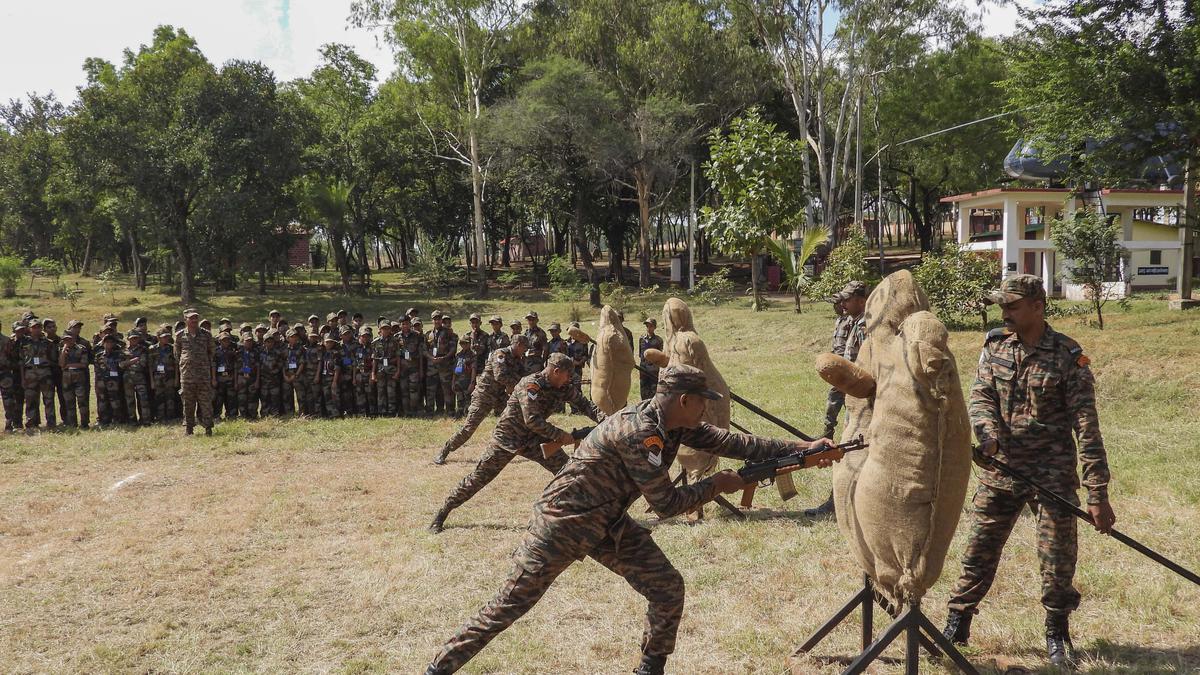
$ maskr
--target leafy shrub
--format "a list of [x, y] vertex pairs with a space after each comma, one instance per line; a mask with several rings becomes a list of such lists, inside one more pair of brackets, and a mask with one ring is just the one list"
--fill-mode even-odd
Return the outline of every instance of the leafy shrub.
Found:
[[613, 282], [607, 282], [602, 284], [600, 289], [604, 304], [608, 305], [617, 310], [622, 311], [630, 299], [630, 295], [621, 284]]
[[554, 256], [549, 261], [547, 269], [552, 294], [559, 302], [567, 302], [578, 299], [587, 287], [566, 256]]
[[1, 289], [4, 297], [11, 297], [15, 296], [17, 286], [23, 273], [21, 262], [18, 258], [12, 257], [0, 257], [0, 291]]
[[826, 298], [840, 291], [849, 281], [861, 281], [871, 286], [879, 281], [878, 274], [867, 265], [866, 258], [868, 254], [868, 248], [865, 236], [860, 228], [851, 228], [843, 242], [829, 253], [825, 267], [818, 279], [806, 286], [805, 294], [811, 299]]
[[729, 278], [729, 268], [720, 268], [714, 273], [698, 279], [690, 293], [693, 298], [705, 304], [718, 305], [728, 301], [735, 295], [735, 285]]
[[985, 253], [969, 251], [960, 247], [954, 242], [947, 242], [941, 251], [926, 256], [919, 266], [913, 269], [914, 277], [924, 290], [932, 305], [941, 319], [948, 324], [965, 325], [971, 317], [980, 317], [986, 328], [986, 309], [982, 301], [985, 294], [996, 286], [998, 267], [995, 259]]
[[62, 276], [64, 272], [64, 267], [59, 261], [48, 258], [37, 258], [31, 263], [30, 267], [39, 271], [42, 276], [51, 277], [56, 279]]
[[455, 259], [451, 254], [449, 243], [444, 241], [429, 239], [425, 239], [415, 252], [411, 260], [411, 272], [423, 287], [429, 289], [438, 289], [446, 293], [456, 273]]
[[515, 288], [520, 284], [521, 276], [517, 270], [510, 270], [510, 271], [502, 273], [497, 276], [497, 281], [503, 286], [509, 288]]

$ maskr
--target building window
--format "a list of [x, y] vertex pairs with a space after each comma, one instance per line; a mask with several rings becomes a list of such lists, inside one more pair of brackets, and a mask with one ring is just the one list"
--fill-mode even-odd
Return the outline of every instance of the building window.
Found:
[[1162, 264], [1162, 250], [1150, 250], [1150, 265], [1154, 265], [1156, 266]]

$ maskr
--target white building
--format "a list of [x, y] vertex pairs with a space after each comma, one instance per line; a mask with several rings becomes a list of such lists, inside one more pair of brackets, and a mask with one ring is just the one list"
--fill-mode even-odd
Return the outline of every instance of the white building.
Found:
[[[971, 250], [994, 252], [1005, 276], [1021, 273], [1041, 276], [1048, 291], [1057, 296], [1075, 297], [1077, 289], [1063, 286], [1061, 278], [1063, 264], [1049, 235], [1049, 221], [1072, 213], [1081, 205], [1074, 191], [1063, 188], [1037, 188], [1016, 186], [998, 188], [946, 197], [940, 200], [955, 207], [957, 240]], [[1126, 277], [1134, 289], [1174, 288], [1183, 253], [1181, 226], [1184, 196], [1182, 190], [1110, 189], [1100, 193], [1106, 212], [1119, 217], [1125, 231], [1122, 244], [1130, 253]]]

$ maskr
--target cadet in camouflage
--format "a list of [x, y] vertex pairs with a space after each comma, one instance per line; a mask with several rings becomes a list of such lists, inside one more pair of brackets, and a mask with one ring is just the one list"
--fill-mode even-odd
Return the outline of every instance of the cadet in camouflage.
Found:
[[662, 674], [667, 655], [672, 654], [684, 604], [684, 580], [651, 537], [650, 532], [627, 515], [628, 508], [641, 495], [663, 519], [690, 510], [722, 494], [745, 488], [737, 473], [727, 470], [688, 486], [675, 487], [668, 472], [681, 443], [721, 456], [747, 460], [762, 460], [808, 448], [817, 443], [782, 441], [732, 433], [700, 421], [707, 400], [721, 395], [707, 388], [705, 373], [691, 366], [672, 366], [661, 371], [655, 397], [632, 405], [599, 423], [546, 488], [534, 508], [534, 516], [515, 556], [513, 569], [495, 597], [448, 640], [426, 670], [427, 675], [456, 672], [497, 635], [532, 608], [561, 573], [580, 558], [591, 557], [623, 578], [649, 602], [641, 645], [642, 665], [636, 672], [647, 675]]
[[21, 378], [25, 408], [25, 429], [36, 429], [41, 424], [41, 409], [39, 402], [43, 407], [48, 428], [56, 428], [55, 395], [51, 366], [51, 361], [58, 362], [58, 354], [52, 353], [51, 343], [43, 334], [41, 321], [33, 319], [28, 322], [29, 336], [19, 343]]
[[570, 385], [573, 368], [569, 358], [562, 354], [553, 355], [541, 371], [525, 377], [517, 383], [497, 424], [490, 442], [473, 471], [463, 478], [447, 498], [430, 526], [431, 531], [441, 531], [446, 517], [454, 509], [462, 505], [489, 483], [518, 455], [537, 463], [554, 474], [566, 463], [567, 457], [563, 451], [546, 458], [540, 449], [540, 443], [564, 439], [571, 444], [570, 434], [551, 424], [548, 419], [554, 409], [565, 401], [572, 403], [576, 410], [598, 423], [605, 418], [604, 414]]
[[213, 361], [215, 346], [212, 334], [200, 326], [199, 315], [194, 309], [187, 309], [185, 313], [186, 326], [175, 334], [175, 353], [179, 368], [180, 391], [186, 433], [190, 434], [197, 421], [205, 430], [206, 435], [211, 435], [213, 423], [212, 412], [213, 390], [215, 386], [215, 375]]
[[523, 365], [523, 358], [519, 356], [527, 347], [529, 339], [522, 335], [517, 335], [511, 345], [491, 352], [484, 369], [477, 379], [467, 412], [465, 422], [444, 445], [432, 462], [437, 465], [444, 464], [447, 456], [460, 447], [469, 439], [489, 412], [499, 415], [503, 412], [507, 400], [520, 378]]
[[64, 404], [62, 408], [62, 422], [68, 427], [89, 428], [89, 377], [88, 368], [91, 357], [87, 346], [79, 343], [77, 336], [69, 332], [63, 335], [63, 344], [59, 358], [63, 381]]
[[[1013, 275], [986, 301], [1001, 305], [1006, 328], [988, 333], [969, 398], [969, 414], [982, 452], [993, 455], [1078, 505], [1080, 481], [1076, 466], [1076, 444], [1081, 463], [1088, 509], [1098, 530], [1106, 531], [1116, 522], [1106, 493], [1110, 477], [1095, 404], [1094, 381], [1088, 358], [1074, 340], [1052, 329], [1044, 320], [1045, 294], [1039, 276]], [[1078, 606], [1081, 597], [1073, 585], [1077, 556], [1077, 518], [1051, 502], [1043, 502], [1030, 487], [1007, 478], [994, 469], [983, 469], [973, 502], [971, 532], [963, 558], [963, 572], [951, 593], [948, 635], [965, 643], [971, 618], [994, 580], [1002, 550], [1022, 509], [1028, 504], [1037, 514], [1038, 550], [1041, 567], [1043, 605], [1047, 613], [1047, 638], [1052, 662], [1060, 663], [1054, 652], [1071, 651], [1066, 616]]]

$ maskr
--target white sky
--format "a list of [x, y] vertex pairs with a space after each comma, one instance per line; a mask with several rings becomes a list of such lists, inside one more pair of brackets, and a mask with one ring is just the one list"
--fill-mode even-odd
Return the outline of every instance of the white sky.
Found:
[[[380, 82], [392, 71], [394, 61], [390, 50], [370, 31], [347, 27], [350, 0], [0, 0], [0, 103], [35, 92], [43, 94], [53, 91], [64, 104], [75, 99], [75, 88], [85, 83], [81, 65], [87, 57], [97, 56], [119, 64], [123, 50], [150, 42], [154, 28], [164, 23], [187, 29], [213, 64], [236, 58], [261, 61], [273, 70], [280, 82], [309, 74], [317, 63], [319, 46], [331, 42], [347, 43], [378, 67]], [[1017, 11], [1011, 3], [999, 6], [989, 3], [983, 22], [986, 35], [1013, 33]]]
[[360, 55], [377, 65], [380, 82], [394, 69], [391, 50], [376, 39], [376, 33], [347, 26], [351, 0], [0, 0], [0, 103], [35, 92], [42, 94], [53, 91], [63, 103], [75, 99], [75, 88], [84, 84], [82, 65], [87, 57], [97, 56], [119, 64], [123, 50], [151, 42], [154, 28], [165, 23], [186, 29], [210, 61], [218, 65], [232, 58], [261, 61], [273, 70], [279, 82], [306, 75], [318, 64], [320, 46], [334, 41], [352, 45]]

